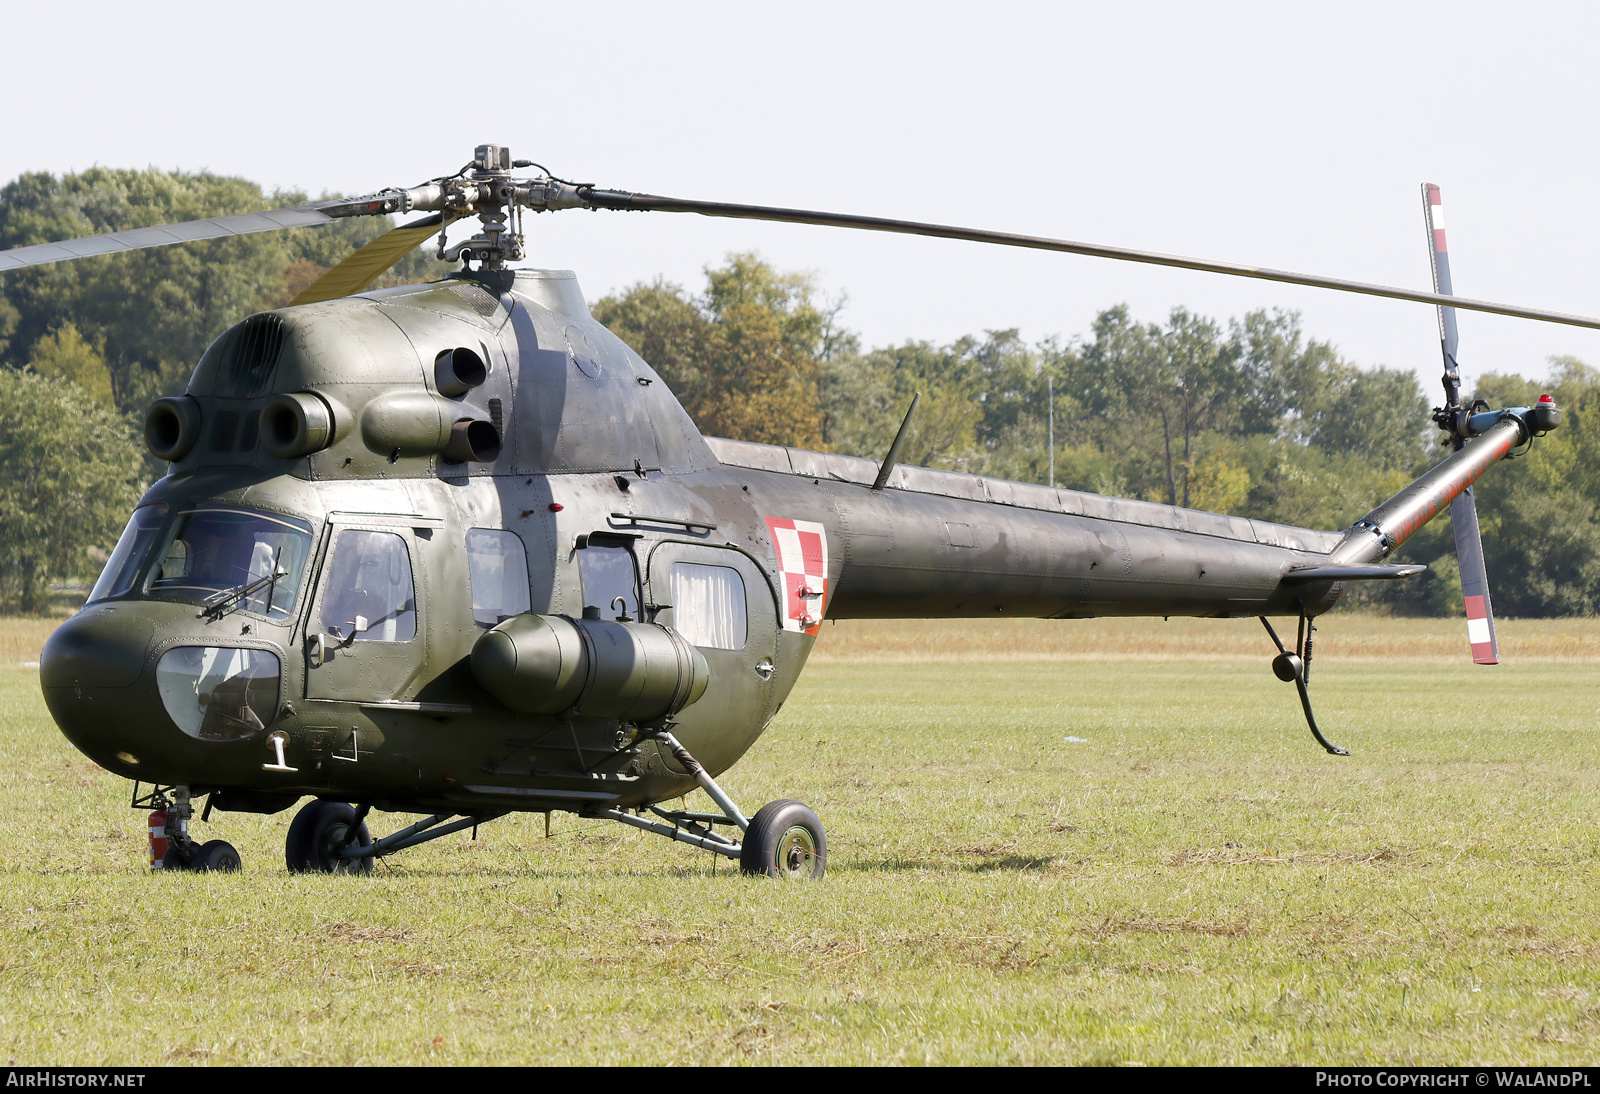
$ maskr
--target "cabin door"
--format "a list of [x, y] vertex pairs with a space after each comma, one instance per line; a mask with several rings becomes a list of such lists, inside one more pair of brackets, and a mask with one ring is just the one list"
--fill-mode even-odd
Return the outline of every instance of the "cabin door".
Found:
[[426, 646], [424, 626], [427, 588], [414, 528], [389, 523], [329, 521], [330, 543], [325, 553], [316, 597], [306, 624], [306, 698], [370, 703], [401, 700], [423, 670]]

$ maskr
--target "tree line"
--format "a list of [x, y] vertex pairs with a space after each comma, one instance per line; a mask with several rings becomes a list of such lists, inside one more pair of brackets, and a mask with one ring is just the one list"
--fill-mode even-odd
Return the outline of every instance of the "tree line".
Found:
[[[1428, 417], [1430, 400], [1409, 370], [1357, 366], [1303, 331], [1295, 313], [1263, 310], [1223, 323], [1179, 308], [1159, 320], [1108, 307], [1077, 338], [1025, 342], [1015, 330], [993, 330], [941, 344], [922, 340], [869, 348], [840, 322], [843, 302], [823, 299], [812, 276], [774, 269], [755, 254], [736, 254], [709, 268], [699, 292], [657, 279], [596, 300], [593, 314], [657, 367], [704, 433], [876, 457], [885, 453], [915, 392], [922, 394], [905, 461], [1027, 481], [1057, 485], [1322, 528], [1344, 528], [1447, 453]], [[180, 392], [208, 341], [248, 313], [282, 305], [329, 266], [388, 227], [381, 221], [355, 219], [328, 226], [168, 247], [11, 272], [0, 278], [0, 595], [16, 610], [36, 610], [51, 579], [91, 573], [145, 484], [163, 471], [138, 440], [143, 411], [157, 396]], [[1562, 357], [1544, 388], [1518, 376], [1486, 375], [1476, 392], [1495, 406], [1525, 404], [1550, 389], [1567, 412], [1563, 428], [1536, 443], [1534, 456], [1485, 477], [1477, 492], [1497, 609], [1505, 615], [1588, 615], [1600, 608], [1600, 461], [1600, 373]], [[66, 177], [27, 174], [0, 188], [0, 248], [302, 202], [307, 198], [213, 175], [99, 168]], [[1405, 559], [1430, 564], [1425, 578], [1360, 591], [1360, 604], [1403, 613], [1460, 614], [1460, 588], [1448, 521], [1441, 518], [1405, 545]], [[436, 278], [447, 269], [420, 249], [385, 276], [387, 285]]]

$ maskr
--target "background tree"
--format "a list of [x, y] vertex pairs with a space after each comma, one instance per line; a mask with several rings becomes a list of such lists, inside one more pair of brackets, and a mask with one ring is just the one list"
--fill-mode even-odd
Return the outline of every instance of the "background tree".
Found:
[[105, 406], [113, 406], [114, 400], [110, 372], [106, 364], [102, 342], [91, 343], [80, 334], [75, 324], [66, 322], [61, 328], [42, 337], [35, 343], [32, 355], [32, 365], [37, 374], [71, 381]]
[[707, 268], [707, 292], [700, 298], [690, 298], [680, 287], [659, 281], [598, 300], [591, 312], [658, 368], [704, 433], [736, 439], [816, 448], [825, 447], [822, 385], [824, 360], [837, 345], [833, 322], [836, 311], [817, 304], [814, 280], [810, 275], [778, 272], [753, 253], [729, 254], [725, 267]]
[[636, 285], [619, 295], [609, 295], [594, 303], [591, 313], [653, 366], [680, 400], [700, 375], [700, 364], [708, 357], [712, 321], [680, 286], [658, 279], [653, 283]]
[[1534, 458], [1516, 461], [1481, 480], [1476, 489], [1487, 567], [1497, 612], [1508, 615], [1591, 615], [1600, 609], [1600, 524], [1596, 520], [1596, 486], [1600, 484], [1600, 470], [1595, 463], [1600, 441], [1600, 374], [1569, 357], [1553, 361], [1554, 375], [1549, 385], [1540, 385], [1519, 376], [1485, 375], [1474, 394], [1495, 406], [1532, 404], [1543, 391], [1550, 391], [1564, 410], [1563, 427], [1533, 443]]
[[910, 342], [865, 353], [853, 350], [831, 359], [824, 376], [824, 403], [830, 410], [830, 446], [842, 452], [880, 458], [888, 449], [916, 392], [923, 394], [901, 460], [913, 465], [972, 469], [978, 458], [976, 430], [983, 417], [981, 364], [977, 361], [975, 339], [964, 339], [944, 348], [925, 342]]
[[94, 568], [88, 554], [91, 548], [111, 546], [144, 488], [142, 453], [131, 422], [72, 381], [13, 369], [0, 369], [0, 545], [0, 587], [11, 604], [26, 614], [41, 609], [51, 579], [88, 573]]

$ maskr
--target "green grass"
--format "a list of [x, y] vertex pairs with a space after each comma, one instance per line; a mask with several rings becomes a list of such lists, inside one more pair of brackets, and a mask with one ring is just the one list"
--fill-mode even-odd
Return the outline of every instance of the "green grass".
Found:
[[242, 876], [151, 876], [144, 866], [143, 815], [126, 808], [128, 784], [88, 764], [49, 724], [32, 669], [0, 668], [0, 723], [14, 789], [0, 831], [0, 1057], [21, 1063], [1044, 1063], [1563, 1063], [1590, 1061], [1600, 1043], [1600, 765], [1595, 713], [1600, 664], [1329, 662], [1314, 678], [1323, 728], [1355, 755], [1326, 757], [1305, 732], [1291, 689], [1271, 678], [1265, 659], [1244, 660], [813, 664], [772, 730], [723, 783], [749, 809], [778, 796], [807, 800], [828, 825], [829, 877], [813, 886], [746, 880], [694, 850], [610, 825], [558, 817], [547, 841], [541, 816], [513, 818], [400, 854], [367, 878], [288, 876], [281, 863], [288, 818], [221, 814], [196, 834], [231, 839], [245, 856]]

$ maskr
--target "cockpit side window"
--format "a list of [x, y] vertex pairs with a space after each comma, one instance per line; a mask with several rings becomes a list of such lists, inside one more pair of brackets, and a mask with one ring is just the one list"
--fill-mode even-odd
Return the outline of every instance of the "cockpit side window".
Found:
[[479, 627], [491, 628], [508, 618], [530, 611], [530, 592], [525, 545], [515, 533], [502, 530], [470, 529], [466, 536], [473, 619]]
[[223, 603], [279, 621], [291, 616], [312, 539], [309, 525], [305, 521], [260, 511], [206, 503], [189, 507], [170, 519], [166, 504], [146, 506], [136, 510], [90, 596], [90, 601], [125, 596], [214, 604]]
[[356, 640], [408, 641], [415, 637], [417, 628], [413, 579], [408, 550], [402, 537], [394, 533], [346, 528], [339, 533], [328, 569], [329, 574], [320, 610], [321, 628], [331, 634]]
[[88, 598], [89, 602], [127, 595], [135, 585], [168, 512], [168, 507], [163, 503], [136, 508]]

